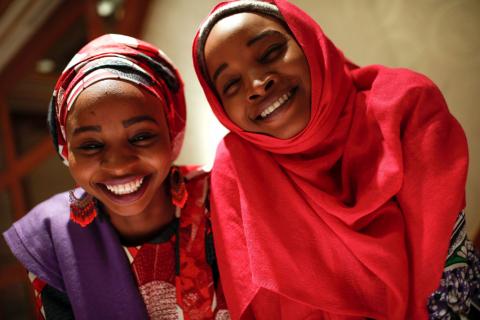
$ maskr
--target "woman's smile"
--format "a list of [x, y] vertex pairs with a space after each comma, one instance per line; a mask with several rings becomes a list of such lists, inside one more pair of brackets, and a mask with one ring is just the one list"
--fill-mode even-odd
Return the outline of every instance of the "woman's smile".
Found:
[[277, 98], [274, 102], [270, 104], [265, 107], [260, 108], [261, 112], [253, 119], [260, 121], [271, 121], [275, 119], [278, 115], [283, 114], [291, 104], [291, 102], [296, 92], [296, 88], [293, 88]]
[[105, 184], [106, 188], [113, 193], [117, 195], [123, 195], [132, 193], [138, 190], [142, 184], [144, 177], [142, 177], [126, 183], [118, 184]]
[[105, 195], [113, 201], [124, 205], [132, 203], [140, 199], [145, 193], [145, 191], [149, 186], [150, 179], [152, 175], [146, 176], [136, 176], [118, 179], [114, 179], [100, 183], [95, 184], [105, 193]]

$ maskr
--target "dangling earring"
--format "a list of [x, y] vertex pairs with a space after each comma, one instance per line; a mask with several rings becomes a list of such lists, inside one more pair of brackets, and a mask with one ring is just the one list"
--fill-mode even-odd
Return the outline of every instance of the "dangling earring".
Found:
[[188, 197], [188, 193], [186, 187], [184, 178], [179, 168], [174, 166], [173, 166], [170, 173], [170, 191], [172, 199], [172, 203], [178, 208], [183, 208], [185, 204]]
[[70, 219], [74, 222], [84, 227], [85, 227], [93, 221], [97, 215], [97, 212], [94, 199], [91, 195], [86, 192], [84, 192], [78, 199], [75, 195], [74, 190], [69, 190], [70, 210]]

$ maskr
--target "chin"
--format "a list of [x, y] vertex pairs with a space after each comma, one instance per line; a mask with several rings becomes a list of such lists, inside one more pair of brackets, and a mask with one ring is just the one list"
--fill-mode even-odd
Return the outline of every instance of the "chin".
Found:
[[111, 205], [103, 201], [103, 205], [109, 214], [113, 214], [120, 217], [131, 217], [136, 216], [142, 214], [145, 210], [145, 206], [140, 205], [126, 206], [121, 206], [117, 204], [113, 205]]
[[284, 140], [289, 139], [294, 137], [304, 130], [307, 125], [303, 123], [298, 125], [289, 127], [284, 129], [283, 131], [276, 135], [274, 136], [276, 137]]
[[[303, 131], [307, 126], [309, 122], [310, 118], [310, 112], [302, 111], [305, 107], [297, 105], [297, 112], [293, 115], [292, 113], [292, 120], [288, 121], [288, 125], [285, 125], [281, 127], [278, 133], [275, 137], [282, 139], [289, 139], [294, 137]], [[300, 111], [299, 109], [303, 109]]]

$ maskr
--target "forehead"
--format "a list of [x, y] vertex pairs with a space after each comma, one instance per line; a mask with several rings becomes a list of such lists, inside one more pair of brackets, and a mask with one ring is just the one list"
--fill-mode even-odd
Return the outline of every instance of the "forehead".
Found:
[[87, 117], [91, 118], [102, 113], [111, 115], [112, 119], [120, 113], [127, 117], [126, 113], [131, 114], [141, 113], [159, 116], [163, 116], [163, 106], [161, 100], [140, 86], [127, 81], [111, 79], [105, 79], [93, 84], [81, 92], [77, 98], [68, 114], [67, 123], [74, 118], [78, 120]]
[[214, 55], [221, 50], [225, 48], [232, 48], [229, 44], [240, 45], [245, 46], [250, 38], [267, 29], [276, 30], [286, 34], [288, 33], [283, 26], [274, 18], [253, 13], [239, 13], [224, 18], [217, 22], [212, 29], [205, 43], [205, 55], [206, 59]]

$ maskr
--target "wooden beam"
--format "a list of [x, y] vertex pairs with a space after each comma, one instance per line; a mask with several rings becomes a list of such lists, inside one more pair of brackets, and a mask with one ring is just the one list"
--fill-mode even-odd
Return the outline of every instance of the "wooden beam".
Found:
[[9, 192], [10, 194], [11, 202], [13, 209], [13, 217], [15, 221], [19, 219], [24, 216], [27, 212], [27, 207], [22, 184], [20, 179], [17, 179], [11, 183]]
[[118, 29], [119, 33], [139, 38], [142, 34], [145, 19], [151, 0], [125, 0], [123, 9], [124, 11], [123, 18], [120, 22]]
[[86, 12], [87, 32], [89, 41], [94, 39], [107, 32], [105, 31], [104, 23], [101, 18], [97, 13], [97, 0], [87, 0], [86, 5]]
[[[22, 283], [25, 283], [27, 289], [30, 302], [28, 310], [29, 318], [34, 319], [44, 319], [39, 317], [38, 317], [35, 306], [35, 299], [33, 287], [28, 277], [28, 272], [19, 262], [15, 262], [0, 269], [0, 287], [4, 290], [9, 288], [10, 286], [15, 285]], [[3, 315], [0, 311], [0, 320], [5, 319], [1, 317], [4, 316]]]
[[14, 205], [15, 218], [23, 215], [26, 211], [25, 203], [23, 200], [23, 194], [21, 186], [21, 178], [27, 174], [41, 162], [55, 152], [50, 137], [47, 135], [24, 155], [17, 158], [15, 147], [15, 141], [7, 104], [2, 93], [0, 91], [0, 127], [2, 139], [2, 144], [4, 148], [6, 169], [0, 173], [0, 191], [2, 191], [11, 185], [12, 201]]
[[0, 173], [0, 192], [2, 191], [10, 185], [16, 180], [18, 180], [27, 175], [36, 166], [41, 162], [50, 156], [55, 153], [51, 139], [47, 134], [41, 141], [26, 154], [18, 159], [12, 166], [5, 171]]
[[0, 115], [1, 131], [5, 154], [6, 168], [7, 172], [12, 172], [14, 179], [10, 179], [10, 186], [9, 191], [11, 204], [13, 208], [15, 221], [26, 213], [26, 206], [21, 179], [18, 178], [11, 169], [16, 166], [16, 161], [17, 159], [15, 147], [15, 141], [12, 127], [9, 115], [8, 105], [6, 103], [3, 95], [0, 95]]
[[[55, 43], [82, 15], [85, 11], [85, 0], [77, 1], [62, 1], [53, 13], [30, 38], [0, 72], [0, 122], [1, 144], [4, 148], [6, 170], [0, 173], [0, 192], [7, 188], [14, 213], [14, 218], [18, 219], [26, 213], [26, 206], [21, 179], [40, 163], [44, 159], [54, 152], [50, 139], [46, 137], [25, 155], [21, 157], [17, 156], [15, 148], [15, 139], [10, 118], [8, 106], [4, 96], [32, 69], [37, 61], [42, 58]], [[17, 263], [0, 268], [0, 288], [5, 289], [14, 284], [28, 281], [26, 270]], [[3, 0], [0, 4], [0, 9], [7, 7]]]
[[16, 283], [24, 281], [28, 281], [28, 277], [26, 269], [23, 267], [18, 263], [13, 263], [15, 264], [8, 265], [0, 269], [0, 288], [5, 288]]
[[13, 1], [14, 0], [0, 0], [0, 18], [2, 14], [6, 11], [9, 6]]
[[19, 51], [12, 60], [8, 63], [0, 74], [0, 87], [4, 92], [8, 92], [11, 87], [25, 75], [28, 71], [32, 69], [36, 61], [42, 57], [55, 42], [85, 11], [85, 1], [63, 1], [51, 16], [43, 25]]
[[16, 158], [16, 154], [14, 136], [10, 118], [8, 106], [3, 92], [0, 92], [0, 130], [3, 142], [3, 147], [5, 154], [5, 159], [7, 167], [15, 162]]

